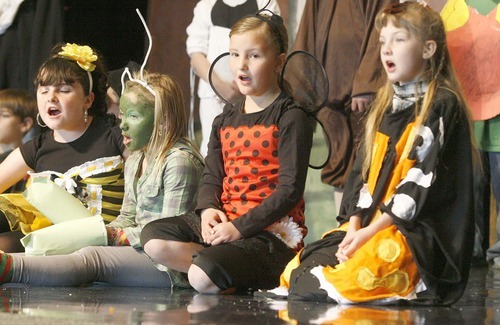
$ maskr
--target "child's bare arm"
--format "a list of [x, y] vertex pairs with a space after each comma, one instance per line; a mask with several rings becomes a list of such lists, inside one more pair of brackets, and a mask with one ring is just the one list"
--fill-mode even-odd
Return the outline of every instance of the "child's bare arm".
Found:
[[388, 227], [393, 224], [392, 216], [384, 212], [379, 218], [366, 227], [360, 228], [348, 237], [339, 245], [339, 249], [336, 255], [340, 262], [344, 262], [348, 259], [362, 246], [373, 236], [378, 232]]
[[2, 193], [24, 177], [30, 169], [24, 160], [22, 156], [19, 148], [16, 148], [0, 165], [0, 193]]

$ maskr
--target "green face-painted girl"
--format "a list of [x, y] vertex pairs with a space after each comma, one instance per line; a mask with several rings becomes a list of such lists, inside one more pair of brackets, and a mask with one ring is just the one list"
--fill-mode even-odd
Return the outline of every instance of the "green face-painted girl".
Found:
[[125, 91], [120, 100], [120, 111], [122, 118], [120, 125], [124, 139], [123, 141], [126, 147], [131, 151], [135, 151], [145, 149], [149, 142], [153, 131], [154, 123], [154, 107], [142, 100], [134, 93]]

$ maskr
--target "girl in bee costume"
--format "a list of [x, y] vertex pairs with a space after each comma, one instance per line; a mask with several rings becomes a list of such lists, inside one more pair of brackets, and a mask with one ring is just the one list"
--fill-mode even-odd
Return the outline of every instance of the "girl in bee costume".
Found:
[[305, 247], [287, 266], [281, 277], [281, 286], [264, 294], [275, 294], [299, 300], [333, 301], [345, 304], [367, 302], [385, 303], [407, 301], [428, 304], [451, 304], [461, 297], [467, 282], [473, 246], [474, 224], [472, 183], [474, 162], [478, 160], [471, 136], [471, 125], [468, 110], [455, 77], [446, 46], [445, 30], [440, 16], [426, 5], [414, 2], [392, 4], [377, 15], [376, 28], [380, 31], [381, 59], [388, 77], [388, 83], [379, 91], [367, 122], [365, 143], [348, 178], [339, 218], [340, 227], [327, 232], [321, 239]]
[[[108, 115], [106, 106], [107, 72], [100, 54], [90, 47], [73, 44], [58, 44], [53, 49], [50, 58], [42, 64], [35, 79], [38, 110], [37, 123], [49, 129], [13, 151], [0, 166], [0, 193], [24, 177], [30, 171], [32, 179], [39, 177], [49, 178], [82, 201], [93, 215], [100, 215], [108, 222], [112, 221], [119, 213], [123, 198], [123, 173], [124, 147], [120, 130], [114, 116]], [[9, 252], [24, 251], [18, 239], [31, 232], [46, 227], [52, 224], [46, 217], [20, 194], [2, 194], [0, 198], [0, 250]], [[45, 203], [51, 205], [49, 197]]]

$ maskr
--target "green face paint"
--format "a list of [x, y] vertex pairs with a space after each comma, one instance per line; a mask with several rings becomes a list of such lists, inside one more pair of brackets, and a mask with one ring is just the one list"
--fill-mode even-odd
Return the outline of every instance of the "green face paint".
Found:
[[123, 141], [126, 147], [131, 151], [137, 151], [145, 148], [149, 142], [153, 131], [154, 123], [154, 107], [139, 99], [136, 94], [125, 91], [120, 100], [120, 111], [122, 118], [120, 125], [124, 139]]

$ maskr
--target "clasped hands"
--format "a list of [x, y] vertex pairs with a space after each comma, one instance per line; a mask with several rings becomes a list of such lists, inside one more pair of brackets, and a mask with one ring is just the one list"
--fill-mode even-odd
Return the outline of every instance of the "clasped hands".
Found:
[[355, 252], [379, 231], [388, 227], [393, 224], [391, 216], [387, 213], [382, 213], [376, 220], [365, 227], [361, 228], [361, 217], [358, 215], [350, 216], [348, 229], [346, 235], [342, 241], [338, 246], [338, 250], [335, 255], [340, 263], [346, 262]]
[[224, 212], [213, 208], [209, 208], [202, 211], [201, 216], [201, 232], [204, 243], [214, 246], [225, 243], [237, 240], [242, 238], [241, 234], [227, 217]]
[[337, 253], [335, 254], [340, 264], [341, 263], [346, 262], [361, 246], [369, 240], [372, 234], [367, 228], [363, 228], [356, 230], [348, 230], [346, 235], [342, 242], [339, 244]]
[[358, 216], [352, 216], [349, 221], [349, 225], [347, 230], [346, 235], [342, 241], [338, 246], [338, 250], [336, 254], [335, 254], [340, 264], [341, 263], [345, 262], [371, 237], [371, 232], [367, 231], [367, 228], [361, 228], [361, 218]]

